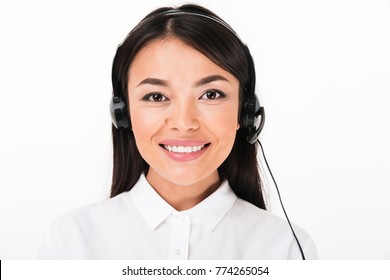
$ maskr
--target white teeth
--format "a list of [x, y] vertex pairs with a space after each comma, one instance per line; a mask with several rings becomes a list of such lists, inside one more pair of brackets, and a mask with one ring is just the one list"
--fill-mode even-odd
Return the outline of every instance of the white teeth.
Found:
[[190, 153], [199, 151], [206, 145], [198, 146], [174, 146], [164, 145], [164, 148], [170, 152], [179, 153]]

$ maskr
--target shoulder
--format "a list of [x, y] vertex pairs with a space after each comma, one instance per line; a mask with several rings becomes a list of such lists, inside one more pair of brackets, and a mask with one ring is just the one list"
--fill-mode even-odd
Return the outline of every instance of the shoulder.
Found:
[[83, 227], [91, 226], [100, 222], [104, 221], [108, 221], [114, 217], [120, 215], [125, 209], [125, 212], [129, 211], [132, 205], [130, 197], [129, 192], [125, 192], [114, 197], [100, 201], [77, 208], [71, 210], [64, 213], [59, 216], [51, 223], [51, 227], [53, 228], [70, 227], [74, 226]]
[[[276, 244], [275, 247], [290, 248], [290, 249], [285, 258], [300, 259], [300, 255], [294, 235], [288, 221], [285, 217], [281, 217], [267, 210], [261, 209], [242, 199], [238, 198], [231, 210], [230, 214], [235, 224], [240, 224], [239, 225], [249, 239], [256, 239], [261, 235], [263, 240], [267, 240], [271, 243]], [[318, 258], [316, 248], [312, 239], [309, 233], [298, 225], [291, 223], [291, 225], [305, 253], [306, 259], [314, 259]]]
[[136, 213], [131, 209], [132, 204], [127, 193], [123, 193], [113, 198], [91, 204], [68, 211], [56, 218], [49, 224], [39, 250], [38, 255], [38, 259], [85, 259], [92, 258], [91, 252], [91, 248], [95, 248], [98, 243], [100, 247], [106, 248], [104, 244], [111, 241], [107, 236], [114, 236], [114, 233], [121, 232], [121, 223], [124, 219], [121, 217], [127, 213]]
[[248, 222], [257, 223], [261, 222], [262, 224], [267, 223], [271, 223], [275, 225], [280, 225], [285, 226], [285, 219], [284, 219], [269, 211], [258, 207], [238, 197], [231, 210], [233, 215], [241, 216], [241, 220], [247, 221]]
[[[248, 202], [238, 197], [235, 204], [232, 208], [232, 214], [238, 217], [242, 217], [239, 219], [247, 223], [256, 225], [263, 228], [264, 231], [266, 227], [267, 230], [280, 231], [285, 231], [290, 232], [291, 230], [288, 221], [285, 217], [281, 217], [267, 210], [259, 208]], [[293, 223], [292, 225], [295, 231], [299, 231], [301, 235], [308, 235], [306, 231], [297, 225]]]

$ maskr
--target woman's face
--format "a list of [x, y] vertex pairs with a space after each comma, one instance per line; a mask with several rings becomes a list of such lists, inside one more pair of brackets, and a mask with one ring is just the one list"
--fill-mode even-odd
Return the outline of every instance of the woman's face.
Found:
[[140, 154], [150, 167], [147, 176], [151, 181], [179, 186], [193, 186], [201, 184], [210, 186], [219, 182], [218, 168], [228, 156], [234, 143], [236, 132], [239, 127], [238, 120], [239, 96], [239, 82], [234, 76], [217, 65], [201, 53], [175, 38], [153, 41], [140, 50], [130, 66], [128, 83], [129, 103], [132, 128]]

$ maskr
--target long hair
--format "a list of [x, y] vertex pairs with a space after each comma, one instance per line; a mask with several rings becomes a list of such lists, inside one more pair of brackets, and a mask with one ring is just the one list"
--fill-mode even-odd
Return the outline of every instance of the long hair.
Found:
[[[113, 62], [112, 75], [113, 92], [114, 96], [120, 96], [125, 102], [128, 109], [128, 88], [127, 90], [129, 68], [134, 58], [140, 49], [153, 40], [174, 36], [203, 54], [219, 66], [230, 73], [238, 79], [240, 86], [239, 95], [240, 105], [239, 112], [240, 112], [243, 99], [248, 92], [245, 90], [250, 79], [248, 60], [243, 48], [243, 44], [231, 28], [212, 12], [198, 5], [184, 5], [177, 8], [168, 7], [157, 9], [149, 14], [131, 31], [123, 42], [118, 48]], [[221, 180], [226, 179], [237, 196], [262, 209], [266, 209], [261, 179], [260, 178], [256, 146], [247, 142], [246, 137], [248, 133], [245, 128], [239, 128], [237, 132], [233, 147], [229, 155], [218, 169]], [[111, 198], [123, 192], [131, 190], [143, 172], [147, 173], [149, 166], [141, 156], [137, 148], [134, 135], [131, 129], [117, 128], [112, 125], [113, 149], [113, 174], [111, 190]], [[128, 120], [131, 116], [127, 110]]]

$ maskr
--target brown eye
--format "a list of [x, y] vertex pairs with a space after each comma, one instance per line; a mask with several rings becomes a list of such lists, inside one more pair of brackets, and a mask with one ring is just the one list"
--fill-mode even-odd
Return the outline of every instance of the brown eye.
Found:
[[224, 93], [218, 90], [208, 90], [202, 95], [200, 99], [212, 100], [222, 98], [226, 96]]
[[169, 99], [162, 94], [160, 93], [152, 93], [147, 95], [143, 98], [144, 101], [159, 102], [163, 102], [168, 100]]

